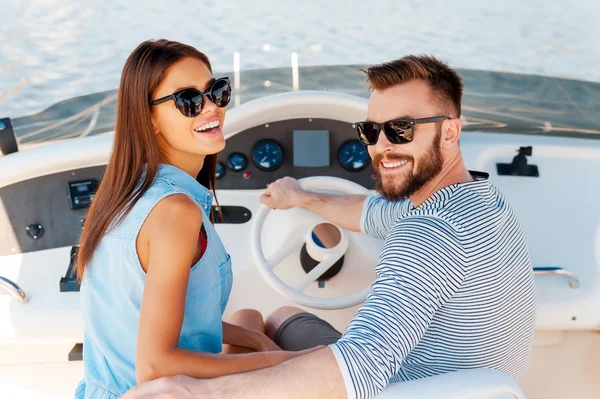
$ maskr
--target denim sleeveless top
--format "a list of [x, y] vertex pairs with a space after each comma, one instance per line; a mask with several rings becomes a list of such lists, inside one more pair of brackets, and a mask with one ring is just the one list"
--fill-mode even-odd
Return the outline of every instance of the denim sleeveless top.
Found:
[[136, 238], [148, 214], [160, 200], [170, 195], [182, 193], [194, 200], [203, 210], [203, 225], [206, 232], [207, 246], [200, 260], [191, 267], [187, 290], [184, 317], [178, 347], [195, 351], [218, 353], [222, 351], [222, 316], [229, 298], [232, 284], [231, 259], [209, 219], [213, 197], [211, 192], [183, 170], [167, 164], [160, 164], [156, 179], [121, 223], [102, 238], [87, 268], [81, 285], [80, 296], [84, 325], [83, 359], [84, 367], [84, 378], [76, 388], [75, 399], [117, 398], [136, 385], [135, 360], [140, 310], [145, 278], [136, 250]]

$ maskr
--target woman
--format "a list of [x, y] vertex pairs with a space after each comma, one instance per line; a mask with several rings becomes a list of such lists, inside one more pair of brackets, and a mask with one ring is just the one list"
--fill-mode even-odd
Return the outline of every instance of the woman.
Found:
[[281, 351], [264, 333], [264, 323], [259, 312], [248, 310], [236, 313], [229, 324], [221, 320], [232, 285], [231, 260], [211, 223], [210, 215], [214, 192], [217, 154], [225, 145], [222, 129], [226, 107], [231, 96], [231, 88], [226, 78], [214, 79], [208, 58], [196, 49], [176, 42], [161, 40], [145, 42], [138, 46], [126, 61], [120, 81], [114, 147], [106, 172], [89, 212], [80, 242], [77, 269], [81, 281], [81, 301], [84, 319], [84, 358], [85, 376], [76, 391], [76, 398], [117, 398], [138, 383], [164, 376], [182, 374], [202, 379], [272, 366], [303, 353]]

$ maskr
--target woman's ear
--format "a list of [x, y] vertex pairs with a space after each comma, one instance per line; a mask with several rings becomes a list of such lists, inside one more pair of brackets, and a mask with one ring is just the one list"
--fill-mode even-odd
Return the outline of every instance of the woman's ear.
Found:
[[160, 132], [160, 130], [157, 123], [156, 122], [154, 116], [152, 116], [151, 119], [154, 132], [154, 134], [159, 134]]

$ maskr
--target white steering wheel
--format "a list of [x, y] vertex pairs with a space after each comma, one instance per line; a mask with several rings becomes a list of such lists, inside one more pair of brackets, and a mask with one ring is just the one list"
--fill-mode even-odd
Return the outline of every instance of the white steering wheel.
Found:
[[[347, 231], [336, 226], [341, 234], [341, 241], [334, 248], [324, 248], [316, 244], [312, 238], [312, 228], [303, 236], [299, 236], [291, 240], [268, 259], [265, 258], [262, 248], [262, 231], [265, 220], [271, 208], [262, 204], [254, 217], [251, 233], [251, 248], [253, 255], [253, 259], [258, 270], [267, 283], [280, 294], [302, 305], [319, 309], [341, 309], [351, 307], [364, 302], [370, 291], [369, 287], [358, 293], [344, 297], [334, 298], [320, 298], [303, 294], [305, 289], [331, 267], [347, 252], [349, 240]], [[316, 266], [297, 284], [293, 287], [286, 284], [274, 273], [274, 268], [293, 251], [305, 243], [310, 256], [320, 263]], [[344, 179], [326, 176], [317, 176], [298, 180], [301, 186], [305, 190], [330, 189], [353, 195], [360, 194], [365, 195], [369, 193], [367, 189], [353, 182]], [[321, 218], [314, 226], [327, 221]]]

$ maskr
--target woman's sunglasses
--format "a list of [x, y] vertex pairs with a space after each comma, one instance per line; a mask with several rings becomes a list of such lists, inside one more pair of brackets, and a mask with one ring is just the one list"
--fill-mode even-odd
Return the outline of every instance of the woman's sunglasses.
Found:
[[397, 119], [379, 123], [368, 121], [359, 122], [355, 123], [359, 140], [364, 146], [376, 144], [378, 140], [381, 129], [390, 143], [395, 144], [404, 144], [412, 141], [414, 134], [414, 126], [418, 124], [431, 123], [441, 121], [452, 118], [449, 116], [438, 116], [434, 117], [413, 119]]
[[206, 92], [202, 92], [194, 88], [186, 88], [164, 97], [151, 101], [151, 105], [157, 105], [163, 103], [172, 99], [180, 112], [185, 116], [191, 118], [198, 116], [201, 112], [206, 102], [205, 96], [209, 98], [217, 107], [226, 107], [231, 98], [231, 87], [229, 78], [225, 77], [214, 81]]

